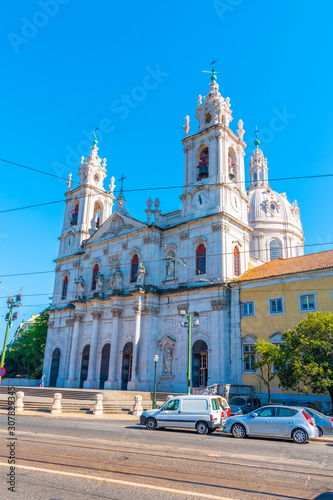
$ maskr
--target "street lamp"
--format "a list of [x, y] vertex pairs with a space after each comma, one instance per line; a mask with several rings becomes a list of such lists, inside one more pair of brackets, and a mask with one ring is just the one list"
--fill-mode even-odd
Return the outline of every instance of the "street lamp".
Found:
[[154, 390], [153, 405], [153, 409], [156, 409], [156, 394], [157, 376], [157, 363], [159, 358], [157, 354], [154, 357], [155, 368], [154, 371]]
[[[192, 314], [190, 314], [186, 315], [186, 310], [180, 310], [179, 312], [180, 316], [185, 317], [187, 316], [187, 321], [182, 321], [181, 324], [182, 327], [188, 328], [188, 360], [187, 367], [188, 365], [187, 374], [187, 395], [189, 395], [191, 390], [191, 334], [192, 318]], [[194, 316], [193, 325], [195, 327], [199, 326], [199, 315], [200, 315], [199, 311], [194, 311], [193, 316]]]
[[[0, 366], [1, 369], [4, 365], [6, 350], [9, 329], [12, 325], [12, 322], [18, 318], [18, 313], [17, 311], [13, 313], [13, 308], [21, 306], [22, 296], [21, 294], [17, 294], [14, 298], [13, 296], [8, 297], [7, 301], [7, 305], [9, 310], [5, 317], [5, 321], [7, 321], [6, 331], [5, 336], [3, 349], [1, 357]], [[0, 374], [0, 385], [2, 377]]]

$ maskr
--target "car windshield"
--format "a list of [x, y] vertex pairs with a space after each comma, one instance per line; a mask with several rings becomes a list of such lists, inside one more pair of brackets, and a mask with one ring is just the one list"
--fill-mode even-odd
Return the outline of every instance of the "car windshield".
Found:
[[246, 400], [245, 398], [237, 397], [232, 397], [230, 401], [230, 405], [244, 406], [246, 404]]

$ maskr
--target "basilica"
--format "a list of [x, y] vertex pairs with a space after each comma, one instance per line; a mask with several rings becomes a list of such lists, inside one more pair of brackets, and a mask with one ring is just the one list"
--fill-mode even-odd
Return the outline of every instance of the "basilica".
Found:
[[231, 128], [232, 112], [229, 98], [222, 98], [214, 68], [207, 96], [198, 96], [196, 112], [198, 130], [192, 134], [187, 115], [184, 127], [184, 184], [181, 198], [182, 208], [169, 213], [162, 213], [159, 200], [147, 199], [146, 220], [141, 222], [128, 212], [123, 190], [115, 197], [115, 180], [112, 176], [107, 190], [103, 184], [107, 176], [106, 161], [98, 156], [98, 143], [96, 135], [89, 157], [82, 159], [78, 170], [79, 182], [75, 187], [70, 174], [65, 203], [65, 211], [56, 268], [53, 299], [50, 314], [43, 372], [47, 377], [47, 386], [152, 391], [154, 383], [155, 360], [157, 355], [157, 390], [168, 392], [185, 392], [187, 387], [188, 315], [196, 312], [191, 338], [191, 387], [204, 387], [215, 383], [240, 385], [242, 381], [242, 353], [240, 295], [234, 279], [252, 268], [279, 257], [287, 258], [303, 255], [303, 234], [297, 202], [289, 203], [285, 193], [280, 194], [270, 189], [267, 163], [257, 138], [249, 164], [249, 187], [246, 189], [244, 164], [245, 148], [243, 122], [239, 120], [236, 134]]

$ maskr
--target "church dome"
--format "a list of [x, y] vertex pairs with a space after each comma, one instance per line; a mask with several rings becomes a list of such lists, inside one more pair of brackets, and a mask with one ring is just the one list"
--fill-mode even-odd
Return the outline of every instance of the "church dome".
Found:
[[267, 160], [264, 156], [263, 152], [258, 148], [260, 141], [255, 141], [256, 148], [251, 156], [249, 173], [250, 175], [250, 186], [247, 193], [249, 202], [248, 222], [252, 230], [250, 241], [250, 253], [264, 261], [268, 261], [278, 257], [286, 258], [301, 255], [303, 254], [303, 243], [304, 241], [299, 209], [296, 200], [291, 204], [287, 199], [286, 193], [279, 193], [271, 189], [268, 182], [268, 173]]
[[272, 225], [272, 228], [279, 224], [293, 226], [296, 231], [302, 233], [302, 226], [300, 218], [300, 212], [296, 200], [291, 204], [287, 199], [286, 193], [279, 193], [270, 189], [270, 187], [264, 186], [259, 186], [250, 190], [248, 194], [249, 202], [249, 211], [248, 220], [250, 224], [257, 223]]

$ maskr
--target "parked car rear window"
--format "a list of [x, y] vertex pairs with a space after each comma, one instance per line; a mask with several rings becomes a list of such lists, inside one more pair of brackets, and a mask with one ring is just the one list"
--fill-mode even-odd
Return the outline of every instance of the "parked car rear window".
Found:
[[297, 410], [293, 410], [288, 408], [277, 408], [277, 416], [282, 417], [289, 417], [295, 415], [297, 412]]
[[212, 410], [220, 410], [220, 405], [218, 399], [213, 399], [211, 400], [212, 406]]
[[302, 412], [304, 414], [311, 418], [313, 418], [313, 416], [310, 412], [305, 409], [303, 409]]
[[206, 410], [207, 408], [207, 400], [205, 399], [183, 399], [182, 409], [186, 411], [187, 410]]
[[246, 399], [244, 398], [234, 397], [233, 399], [232, 397], [229, 404], [231, 405], [235, 405], [244, 406], [246, 403]]
[[169, 410], [167, 411], [177, 410], [179, 406], [179, 400], [172, 400], [168, 402], [167, 402], [163, 408], [163, 410]]

